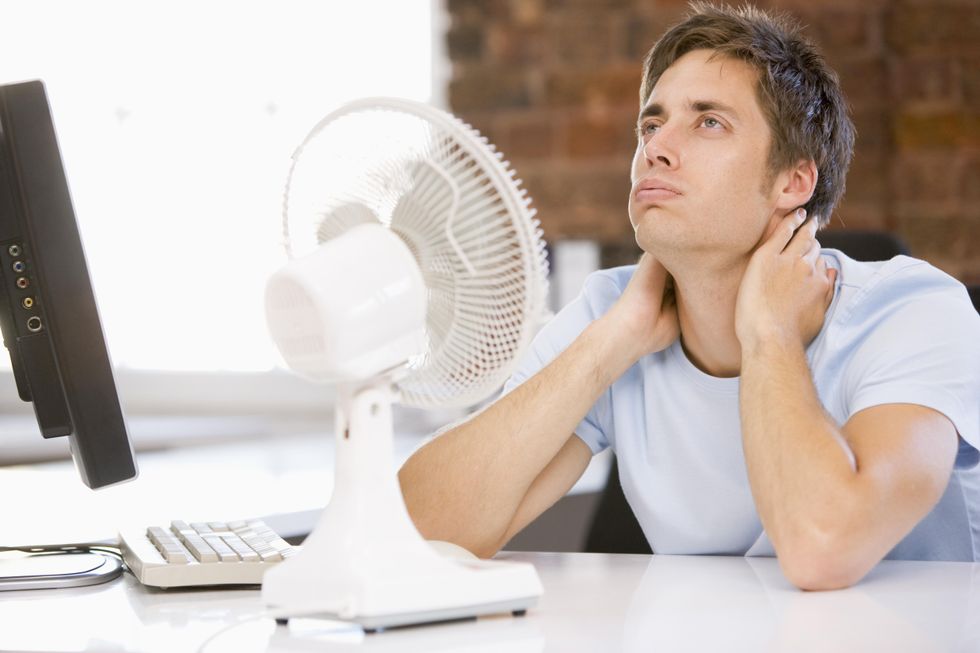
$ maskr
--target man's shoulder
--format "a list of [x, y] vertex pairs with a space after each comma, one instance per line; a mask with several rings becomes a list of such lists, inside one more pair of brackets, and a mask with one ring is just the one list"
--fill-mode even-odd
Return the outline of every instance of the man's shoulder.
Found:
[[582, 294], [585, 299], [595, 310], [597, 314], [605, 313], [621, 296], [633, 275], [637, 265], [629, 265], [598, 270], [589, 274], [583, 284]]
[[946, 314], [971, 319], [977, 317], [965, 288], [959, 281], [925, 261], [908, 256], [900, 255], [886, 261], [870, 262], [856, 261], [835, 250], [825, 250], [825, 255], [832, 257], [837, 263], [841, 287], [835, 321], [840, 324], [867, 324], [897, 313], [912, 311], [938, 311], [939, 315]]

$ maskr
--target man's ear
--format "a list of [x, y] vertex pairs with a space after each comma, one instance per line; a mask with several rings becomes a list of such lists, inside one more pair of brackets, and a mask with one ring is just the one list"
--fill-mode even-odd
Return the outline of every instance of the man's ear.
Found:
[[781, 210], [786, 213], [807, 203], [814, 193], [818, 177], [818, 172], [815, 162], [811, 159], [799, 160], [795, 166], [777, 175], [776, 198], [776, 209]]

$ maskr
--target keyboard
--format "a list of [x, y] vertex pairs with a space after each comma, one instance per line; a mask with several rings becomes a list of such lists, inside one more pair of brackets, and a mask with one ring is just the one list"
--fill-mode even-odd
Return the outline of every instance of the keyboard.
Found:
[[143, 531], [120, 532], [120, 545], [125, 563], [137, 579], [143, 584], [162, 588], [223, 585], [260, 584], [267, 569], [297, 553], [299, 549], [290, 545], [260, 519], [226, 522], [187, 522], [179, 520], [172, 521], [169, 527], [152, 526]]

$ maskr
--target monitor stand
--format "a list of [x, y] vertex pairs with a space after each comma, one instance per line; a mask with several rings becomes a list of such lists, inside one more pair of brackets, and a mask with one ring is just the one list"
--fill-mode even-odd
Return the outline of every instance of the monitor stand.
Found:
[[0, 591], [78, 587], [103, 583], [116, 578], [123, 572], [122, 561], [113, 556], [96, 553], [85, 552], [83, 553], [51, 553], [29, 554], [10, 558], [0, 557]]

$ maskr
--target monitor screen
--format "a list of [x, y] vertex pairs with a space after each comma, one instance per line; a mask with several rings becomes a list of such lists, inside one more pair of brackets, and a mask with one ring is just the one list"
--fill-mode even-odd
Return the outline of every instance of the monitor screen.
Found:
[[84, 483], [95, 489], [134, 478], [137, 470], [118, 395], [77, 226], [44, 86], [39, 80], [0, 86], [0, 327], [11, 361], [20, 398], [33, 404], [40, 431], [44, 438], [69, 437], [71, 453]]

